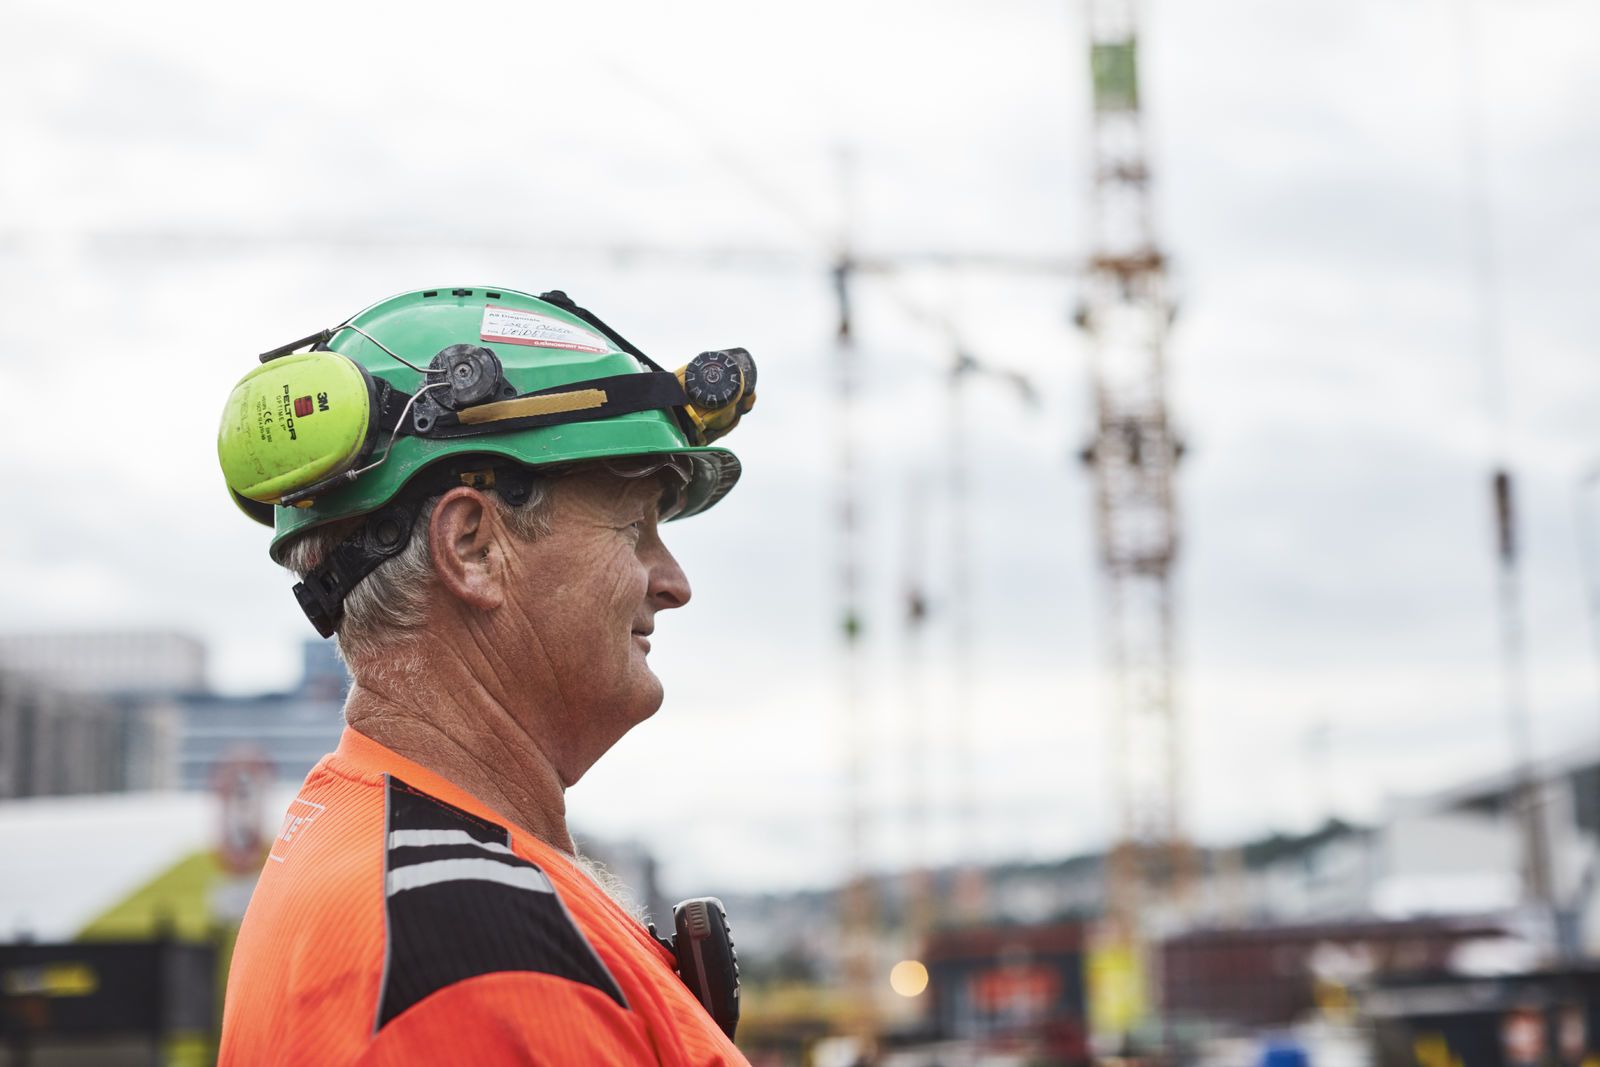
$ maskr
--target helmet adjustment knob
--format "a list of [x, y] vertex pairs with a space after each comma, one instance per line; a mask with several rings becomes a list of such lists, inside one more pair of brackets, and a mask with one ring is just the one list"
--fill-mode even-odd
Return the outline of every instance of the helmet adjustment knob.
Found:
[[482, 403], [495, 398], [502, 393], [503, 369], [499, 357], [488, 348], [470, 344], [455, 344], [442, 349], [429, 364], [428, 383], [441, 384], [446, 388], [435, 391], [441, 405], [454, 410]]
[[410, 531], [403, 521], [403, 516], [391, 514], [382, 514], [370, 525], [370, 539], [373, 547], [381, 553], [391, 554], [399, 549], [408, 537]]

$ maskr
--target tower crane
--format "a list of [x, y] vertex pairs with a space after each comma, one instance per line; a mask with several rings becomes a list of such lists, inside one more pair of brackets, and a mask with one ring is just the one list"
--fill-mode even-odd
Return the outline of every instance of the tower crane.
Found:
[[1111, 702], [1118, 839], [1108, 855], [1105, 939], [1138, 960], [1155, 908], [1180, 886], [1189, 855], [1181, 822], [1182, 757], [1175, 685], [1172, 577], [1179, 546], [1179, 518], [1174, 482], [1183, 447], [1169, 416], [1165, 347], [1173, 310], [1167, 287], [1167, 262], [1155, 235], [1139, 88], [1137, 0], [1089, 0], [1092, 89], [1092, 250], [1076, 320], [1089, 339], [1094, 430], [1081, 455], [1092, 475], [1104, 605], [1108, 688]]

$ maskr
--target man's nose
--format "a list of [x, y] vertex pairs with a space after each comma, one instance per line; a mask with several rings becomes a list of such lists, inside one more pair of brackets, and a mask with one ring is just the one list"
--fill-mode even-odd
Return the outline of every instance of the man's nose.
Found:
[[683, 606], [691, 599], [692, 591], [686, 575], [670, 551], [662, 544], [658, 549], [658, 556], [651, 564], [649, 594], [658, 611]]

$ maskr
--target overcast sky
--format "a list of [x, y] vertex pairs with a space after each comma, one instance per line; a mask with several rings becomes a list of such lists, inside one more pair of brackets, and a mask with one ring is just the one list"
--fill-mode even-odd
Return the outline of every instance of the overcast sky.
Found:
[[[292, 684], [306, 627], [257, 527], [228, 504], [213, 450], [221, 399], [259, 351], [330, 325], [386, 294], [439, 284], [565, 289], [664, 362], [739, 343], [761, 362], [761, 405], [729, 441], [746, 462], [745, 482], [718, 510], [670, 531], [695, 588], [693, 605], [662, 620], [651, 660], [667, 685], [667, 704], [571, 791], [573, 819], [596, 834], [643, 837], [683, 889], [824, 883], [841, 873], [844, 793], [833, 589], [829, 254], [843, 226], [866, 254], [963, 251], [1070, 258], [1086, 253], [1088, 106], [1079, 2], [478, 4], [458, 16], [411, 4], [53, 3], [8, 3], [0, 46], [0, 389], [7, 401], [0, 429], [0, 629], [176, 627], [210, 642], [215, 684], [240, 693]], [[1460, 0], [1164, 0], [1146, 5], [1143, 61], [1159, 220], [1181, 306], [1171, 344], [1174, 408], [1191, 445], [1180, 485], [1186, 537], [1178, 586], [1188, 823], [1204, 841], [1309, 825], [1328, 810], [1371, 818], [1386, 799], [1504, 768], [1509, 756], [1496, 636], [1488, 478], [1495, 443], [1470, 269]], [[875, 853], [886, 866], [907, 858], [906, 742], [913, 717], [897, 600], [916, 524], [935, 612], [924, 639], [921, 712], [935, 773], [931, 858], [1059, 855], [1105, 842], [1112, 820], [1089, 482], [1072, 458], [1089, 430], [1084, 346], [1069, 324], [1073, 279], [922, 269], [860, 283], [866, 602], [865, 670]], [[1535, 743], [1544, 756], [1600, 743], [1600, 689], [1578, 551], [1578, 476], [1600, 458], [1600, 299], [1600, 12], [1582, 0], [1478, 0], [1489, 186], [1500, 275], [1510, 452], [1521, 490]], [[951, 818], [959, 767], [949, 692], [948, 503], [940, 490], [953, 440], [972, 461], [980, 831], [965, 836]], [[972, 388], [968, 426], [949, 426], [941, 388], [949, 342], [906, 312], [912, 302], [949, 319], [981, 359], [1031, 376], [1044, 401], [1031, 413], [997, 383]], [[853, 160], [851, 209], [841, 210], [840, 151]]]

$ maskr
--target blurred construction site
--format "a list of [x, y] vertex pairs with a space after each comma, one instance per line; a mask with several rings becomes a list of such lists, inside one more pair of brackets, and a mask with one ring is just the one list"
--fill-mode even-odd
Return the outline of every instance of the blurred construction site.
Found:
[[687, 894], [720, 896], [740, 948], [740, 1047], [757, 1066], [1114, 1065], [1473, 1067], [1600, 1064], [1600, 302], [1590, 292], [1600, 260], [1600, 12], [1577, 0], [1150, 1], [831, 4], [807, 10], [707, 2], [560, 12], [495, 5], [464, 15], [305, 4], [248, 16], [175, 0], [117, 10], [86, 2], [14, 5], [1, 51], [0, 386], [10, 399], [0, 463], [0, 1064], [213, 1063], [229, 949], [261, 865], [297, 828], [296, 786], [339, 737], [348, 678], [332, 644], [311, 639], [259, 532], [237, 514], [215, 469], [216, 411], [257, 351], [326, 326], [382, 293], [451, 282], [567, 290], [665, 361], [710, 334], [761, 359], [764, 404], [739, 441], [747, 481], [724, 508], [669, 535], [697, 593], [653, 654], [667, 702], [571, 792], [579, 841], [660, 921]]

